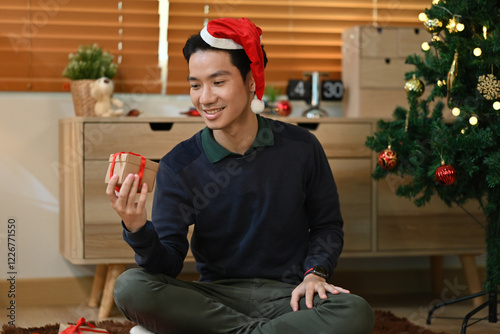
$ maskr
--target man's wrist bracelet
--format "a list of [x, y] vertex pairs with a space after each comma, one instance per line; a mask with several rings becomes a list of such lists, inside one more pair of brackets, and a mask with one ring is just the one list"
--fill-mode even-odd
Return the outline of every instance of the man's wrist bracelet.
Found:
[[328, 271], [324, 268], [320, 266], [315, 266], [309, 269], [304, 273], [304, 277], [308, 275], [309, 274], [314, 274], [325, 279], [328, 279]]

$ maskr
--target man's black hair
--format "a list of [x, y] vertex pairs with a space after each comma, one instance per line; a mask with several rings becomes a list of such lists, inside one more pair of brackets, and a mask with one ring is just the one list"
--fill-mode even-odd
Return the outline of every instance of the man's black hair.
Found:
[[[222, 51], [229, 53], [231, 60], [232, 64], [238, 69], [244, 81], [245, 81], [247, 75], [250, 70], [250, 66], [251, 62], [243, 49], [233, 50], [221, 49], [212, 47], [203, 40], [199, 34], [190, 37], [187, 41], [183, 49], [183, 53], [184, 57], [189, 65], [189, 60], [192, 54], [198, 51], [205, 51], [209, 50]], [[264, 59], [264, 67], [266, 66], [268, 60], [265, 52], [263, 46], [262, 47]]]

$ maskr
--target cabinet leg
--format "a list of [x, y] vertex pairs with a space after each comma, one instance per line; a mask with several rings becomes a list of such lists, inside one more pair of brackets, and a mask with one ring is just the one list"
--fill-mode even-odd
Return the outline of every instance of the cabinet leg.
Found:
[[434, 296], [440, 296], [442, 291], [444, 275], [443, 272], [443, 264], [444, 256], [440, 255], [430, 256], [431, 276], [432, 292]]
[[[462, 264], [462, 268], [464, 272], [470, 294], [478, 293], [482, 291], [482, 289], [475, 259], [475, 255], [467, 254], [461, 254], [460, 259]], [[473, 304], [476, 308], [484, 302], [484, 297], [473, 298]]]
[[96, 272], [94, 278], [91, 292], [88, 304], [88, 306], [94, 308], [99, 306], [106, 277], [108, 266], [104, 264], [97, 265]]
[[107, 272], [106, 279], [103, 291], [101, 303], [98, 316], [100, 318], [106, 318], [110, 315], [113, 305], [114, 305], [113, 292], [114, 285], [119, 275], [124, 271], [126, 266], [123, 264], [109, 264]]

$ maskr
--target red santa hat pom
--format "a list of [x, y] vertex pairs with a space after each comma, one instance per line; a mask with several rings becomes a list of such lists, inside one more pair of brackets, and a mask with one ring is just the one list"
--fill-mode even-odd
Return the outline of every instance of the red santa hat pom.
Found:
[[251, 108], [254, 113], [261, 113], [264, 109], [264, 103], [262, 100], [265, 85], [264, 70], [264, 58], [261, 44], [262, 34], [262, 30], [246, 18], [235, 19], [233, 18], [222, 18], [209, 21], [199, 34], [205, 42], [211, 46], [216, 48], [230, 50], [244, 49], [251, 62], [250, 66], [253, 77], [255, 81], [255, 98], [251, 104]]

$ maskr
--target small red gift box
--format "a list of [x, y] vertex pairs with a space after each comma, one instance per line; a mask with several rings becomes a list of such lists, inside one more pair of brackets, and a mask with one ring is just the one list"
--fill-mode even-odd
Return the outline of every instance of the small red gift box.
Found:
[[77, 323], [76, 325], [62, 324], [60, 324], [59, 330], [58, 334], [78, 334], [99, 333], [109, 333], [107, 330], [103, 329], [97, 328], [93, 325], [86, 322], [85, 318], [80, 318]]
[[109, 183], [109, 179], [114, 175], [118, 175], [117, 191], [118, 191], [128, 174], [139, 174], [140, 182], [138, 189], [139, 193], [143, 183], [147, 183], [148, 187], [148, 192], [152, 192], [154, 187], [156, 176], [159, 166], [159, 164], [153, 161], [147, 159], [141, 155], [130, 152], [118, 152], [120, 153], [111, 154], [109, 160], [109, 165], [105, 179], [105, 183]]

